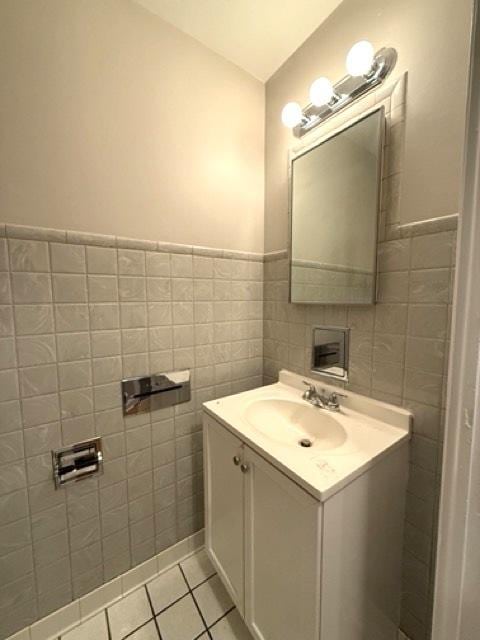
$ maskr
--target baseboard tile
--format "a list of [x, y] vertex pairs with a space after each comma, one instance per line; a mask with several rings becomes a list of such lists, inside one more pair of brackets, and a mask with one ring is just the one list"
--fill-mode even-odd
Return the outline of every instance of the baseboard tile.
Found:
[[128, 571], [80, 598], [11, 636], [6, 640], [51, 640], [108, 606], [129, 592], [138, 588], [172, 565], [187, 557], [202, 547], [204, 543], [204, 531], [201, 530], [159, 553], [152, 558]]
[[[201, 530], [161, 552], [152, 558], [128, 571], [100, 587], [11, 636], [6, 640], [54, 640], [60, 635], [108, 606], [126, 594], [138, 588], [171, 566], [200, 549], [204, 544], [204, 531]], [[410, 640], [400, 629], [398, 635], [398, 640]]]
[[125, 573], [121, 575], [122, 591], [121, 595], [124, 595], [151, 580], [154, 576], [168, 568], [172, 565], [178, 563], [179, 559], [186, 557], [190, 555], [203, 546], [204, 542], [204, 532], [202, 530], [166, 549], [153, 558], [133, 568]]
[[80, 611], [80, 621], [88, 618], [98, 611], [105, 607], [105, 604], [118, 600], [122, 595], [122, 576], [119, 576], [92, 591], [79, 599]]
[[28, 627], [24, 629], [7, 638], [7, 640], [30, 640], [31, 636], [30, 635], [29, 629]]

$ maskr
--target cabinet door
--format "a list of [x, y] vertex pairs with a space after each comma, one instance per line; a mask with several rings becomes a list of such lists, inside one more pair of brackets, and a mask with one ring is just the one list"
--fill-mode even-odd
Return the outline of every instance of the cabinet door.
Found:
[[204, 416], [205, 495], [206, 523], [206, 548], [213, 563], [236, 605], [242, 614], [244, 610], [244, 479], [239, 462], [242, 458], [243, 448], [241, 441], [211, 418]]
[[248, 467], [245, 473], [246, 508], [245, 559], [245, 615], [247, 623], [257, 640], [318, 640], [320, 628], [320, 599], [321, 505], [310, 495], [246, 446], [244, 457]]

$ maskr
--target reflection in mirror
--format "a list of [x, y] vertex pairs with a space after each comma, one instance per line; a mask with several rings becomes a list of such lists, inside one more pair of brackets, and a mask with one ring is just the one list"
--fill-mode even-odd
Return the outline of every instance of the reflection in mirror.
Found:
[[291, 302], [307, 304], [370, 304], [375, 303], [377, 230], [381, 181], [384, 123], [384, 109], [380, 108], [326, 140], [294, 157], [291, 162], [291, 219], [290, 294]]
[[316, 373], [320, 373], [325, 376], [340, 379], [348, 382], [349, 343], [349, 328], [333, 327], [314, 327], [312, 339], [312, 347], [311, 370]]

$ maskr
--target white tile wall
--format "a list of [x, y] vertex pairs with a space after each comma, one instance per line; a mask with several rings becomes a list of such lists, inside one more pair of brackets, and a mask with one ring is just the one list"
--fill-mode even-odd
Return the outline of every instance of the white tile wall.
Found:
[[[192, 248], [179, 247], [179, 254], [150, 250], [109, 246], [110, 239], [71, 236], [76, 241], [90, 240], [92, 244], [66, 244], [63, 236], [32, 229], [26, 238], [0, 238], [0, 523], [0, 638], [7, 636], [108, 581], [199, 529], [203, 523], [201, 408], [202, 401], [262, 384], [263, 368], [263, 265], [247, 256], [193, 255]], [[120, 378], [182, 367], [192, 368], [193, 396], [190, 403], [155, 413], [124, 419], [121, 411]], [[54, 491], [51, 475], [51, 449], [97, 435], [103, 438], [105, 453], [105, 475]], [[25, 235], [13, 227], [9, 235]], [[155, 243], [144, 244], [155, 250]]]
[[381, 268], [378, 305], [365, 307], [288, 305], [288, 264], [286, 258], [265, 262], [264, 345], [264, 374], [266, 383], [276, 380], [280, 368], [287, 368], [305, 375], [309, 373], [311, 335], [313, 326], [318, 324], [346, 326], [351, 328], [350, 382], [346, 387], [358, 392], [410, 408], [415, 415], [407, 504], [404, 561], [402, 626], [412, 640], [425, 640], [429, 638], [433, 579], [433, 556], [435, 545], [443, 419], [444, 397], [446, 382], [448, 343], [447, 329], [451, 310], [451, 276], [454, 266], [455, 231], [437, 233], [380, 243]]

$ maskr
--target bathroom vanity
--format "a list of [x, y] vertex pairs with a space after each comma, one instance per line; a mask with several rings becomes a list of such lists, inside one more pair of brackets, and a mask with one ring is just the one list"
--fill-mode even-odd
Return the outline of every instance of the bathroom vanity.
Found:
[[[254, 637], [258, 640], [396, 640], [399, 618], [402, 540], [411, 416], [407, 411], [349, 392], [338, 411], [330, 411], [313, 406], [301, 397], [305, 389], [302, 377], [282, 370], [279, 383], [205, 403], [204, 408], [204, 441], [206, 496], [206, 545], [209, 556]], [[309, 380], [329, 393], [337, 389]]]

